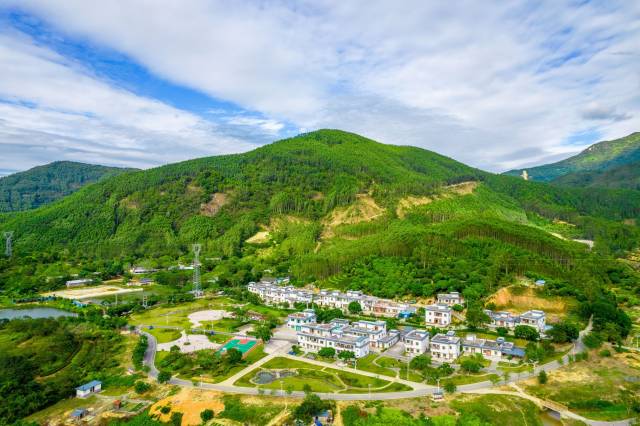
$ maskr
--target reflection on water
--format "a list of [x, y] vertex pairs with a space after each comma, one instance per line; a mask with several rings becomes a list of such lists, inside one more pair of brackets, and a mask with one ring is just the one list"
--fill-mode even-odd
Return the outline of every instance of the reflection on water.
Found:
[[544, 426], [560, 426], [563, 424], [560, 418], [559, 414], [554, 411], [552, 411], [546, 410], [539, 414], [539, 417], [542, 422]]
[[40, 307], [42, 308], [18, 309], [0, 309], [0, 319], [12, 319], [29, 317], [34, 318], [56, 318], [66, 316], [77, 316], [77, 314], [54, 308]]

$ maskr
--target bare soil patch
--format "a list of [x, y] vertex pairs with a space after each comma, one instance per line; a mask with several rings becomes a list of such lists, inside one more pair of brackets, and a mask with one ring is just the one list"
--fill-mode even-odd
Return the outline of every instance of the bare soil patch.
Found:
[[200, 214], [210, 217], [215, 216], [219, 212], [222, 207], [228, 203], [229, 199], [228, 194], [222, 193], [215, 193], [211, 195], [211, 200], [207, 203], [201, 204], [200, 209]]
[[440, 193], [430, 197], [423, 196], [421, 197], [410, 196], [400, 199], [396, 209], [396, 213], [399, 218], [404, 218], [408, 211], [415, 207], [428, 204], [439, 199], [448, 198], [454, 196], [459, 196], [472, 194], [479, 184], [475, 181], [468, 181], [457, 184], [445, 186]]
[[378, 205], [370, 195], [366, 194], [358, 194], [354, 203], [348, 206], [335, 208], [323, 221], [324, 229], [322, 234], [322, 238], [330, 238], [334, 236], [334, 229], [338, 226], [344, 224], [353, 224], [371, 221], [386, 214], [386, 209]]
[[539, 296], [534, 288], [517, 286], [519, 287], [510, 286], [502, 288], [489, 298], [488, 302], [493, 302], [496, 306], [496, 310], [506, 310], [517, 313], [522, 313], [529, 310], [536, 309], [545, 311], [549, 315], [554, 315], [557, 317], [563, 317], [567, 315], [568, 305], [565, 299], [559, 298], [550, 299]]
[[[155, 403], [150, 409], [149, 413], [152, 415], [158, 414], [160, 417], [160, 421], [169, 422], [173, 412], [179, 412], [183, 413], [182, 426], [195, 425], [201, 425], [200, 413], [206, 409], [210, 409], [214, 411], [216, 415], [224, 410], [224, 405], [222, 401], [223, 394], [221, 392], [182, 388], [178, 393], [163, 399]], [[162, 414], [160, 409], [165, 406], [171, 406], [171, 411], [166, 414]]]

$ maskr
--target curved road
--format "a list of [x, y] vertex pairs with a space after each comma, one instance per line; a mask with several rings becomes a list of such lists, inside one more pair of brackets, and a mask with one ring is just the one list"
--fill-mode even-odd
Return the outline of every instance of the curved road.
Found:
[[[328, 393], [316, 393], [320, 398], [325, 399], [349, 401], [366, 400], [389, 400], [430, 396], [436, 391], [438, 387], [379, 375], [365, 371], [344, 367], [343, 370], [372, 377], [378, 377], [392, 381], [407, 384], [415, 389], [408, 391], [377, 393], [344, 394]], [[243, 387], [232, 385], [238, 378], [259, 367], [266, 362], [276, 356], [280, 356], [295, 359], [299, 358], [287, 354], [275, 352], [265, 357], [233, 376], [220, 383], [216, 384], [201, 382], [195, 384], [191, 381], [177, 378], [171, 378], [168, 383], [174, 385], [212, 390], [228, 393], [251, 395], [260, 395], [258, 388]], [[499, 394], [504, 393], [513, 394], [533, 401], [540, 405], [545, 405], [545, 402], [522, 392], [507, 392], [491, 389], [494, 385], [489, 381], [458, 386], [458, 392], [469, 393]], [[157, 348], [157, 343], [154, 336], [138, 328], [140, 333], [148, 337], [148, 347], [144, 357], [144, 364], [149, 367], [149, 375], [153, 378], [157, 378], [158, 372], [154, 362]], [[536, 375], [542, 370], [549, 372], [559, 368], [568, 363], [568, 356], [564, 356], [562, 364], [555, 361], [536, 367], [532, 373], [512, 374], [516, 377], [511, 379], [506, 383], [513, 384], [520, 380]], [[633, 419], [609, 422], [591, 420], [562, 409], [562, 417], [570, 417], [593, 426], [629, 426]], [[583, 336], [591, 330], [591, 320], [586, 329], [580, 332], [579, 338], [574, 345], [571, 354], [583, 352], [585, 348], [582, 342]], [[299, 391], [288, 392], [277, 390], [262, 392], [274, 396], [281, 396], [304, 397], [306, 393]], [[302, 359], [303, 361], [336, 369], [334, 365], [315, 360]]]

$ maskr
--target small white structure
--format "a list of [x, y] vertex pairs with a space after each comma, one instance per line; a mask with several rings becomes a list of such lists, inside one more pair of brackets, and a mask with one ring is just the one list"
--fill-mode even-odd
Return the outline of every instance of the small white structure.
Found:
[[448, 293], [441, 293], [437, 294], [437, 304], [443, 304], [449, 306], [460, 305], [464, 305], [464, 299], [459, 292], [452, 292]]
[[433, 304], [435, 305], [430, 305], [425, 308], [425, 322], [427, 325], [438, 326], [447, 326], [451, 324], [452, 308], [444, 304]]
[[93, 283], [93, 279], [87, 278], [83, 279], [79, 279], [66, 281], [66, 287], [69, 288], [84, 286], [88, 284]]
[[431, 339], [430, 346], [430, 351], [433, 359], [440, 362], [450, 362], [456, 359], [460, 356], [460, 337], [455, 336], [455, 332], [451, 331], [446, 334], [439, 333]]
[[429, 339], [430, 335], [429, 332], [422, 330], [412, 330], [403, 337], [405, 351], [408, 355], [412, 357], [423, 354], [429, 349]]
[[83, 385], [76, 388], [76, 396], [80, 398], [84, 398], [88, 396], [93, 393], [101, 392], [101, 385], [102, 385], [101, 381], [94, 380]]
[[287, 326], [291, 329], [296, 331], [300, 331], [302, 325], [306, 325], [308, 324], [315, 323], [317, 319], [314, 309], [306, 309], [306, 310], [288, 315], [287, 320]]

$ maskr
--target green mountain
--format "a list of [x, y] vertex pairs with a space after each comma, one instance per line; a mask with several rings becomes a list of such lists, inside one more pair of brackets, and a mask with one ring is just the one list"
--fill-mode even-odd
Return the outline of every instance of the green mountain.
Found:
[[6, 212], [33, 209], [52, 202], [76, 191], [87, 184], [93, 183], [103, 178], [116, 175], [132, 169], [125, 169], [65, 161], [58, 161], [0, 178], [0, 212]]
[[640, 160], [633, 163], [623, 165], [600, 171], [590, 171], [576, 172], [556, 178], [553, 182], [555, 184], [567, 186], [584, 187], [617, 188], [640, 190]]
[[[438, 289], [457, 289], [482, 294], [512, 274], [535, 274], [579, 287], [608, 280], [608, 268], [595, 266], [636, 247], [640, 232], [632, 223], [640, 214], [640, 193], [636, 191], [564, 188], [483, 172], [432, 152], [413, 147], [384, 145], [354, 134], [333, 130], [321, 130], [271, 144], [247, 153], [203, 158], [103, 179], [53, 203], [34, 210], [0, 215], [0, 231], [14, 230], [14, 259], [0, 261], [0, 281], [15, 295], [60, 286], [58, 278], [66, 274], [96, 271], [107, 275], [121, 272], [124, 265], [141, 262], [162, 268], [189, 259], [191, 243], [203, 243], [204, 277], [216, 278], [220, 284], [239, 284], [256, 277], [264, 270], [291, 275], [302, 282], [317, 280], [336, 286], [358, 287], [382, 296], [395, 297], [405, 294], [429, 295]], [[594, 251], [570, 239], [595, 239]]]
[[[621, 186], [619, 179], [626, 176], [636, 180], [640, 177], [640, 171], [634, 173], [633, 166], [640, 164], [640, 132], [635, 132], [623, 138], [596, 143], [575, 156], [566, 159], [555, 163], [526, 169], [530, 180], [546, 182], [555, 181], [559, 183], [580, 186], [624, 187], [634, 188], [634, 184]], [[520, 176], [525, 169], [507, 171], [506, 175]], [[609, 177], [607, 172], [618, 168], [622, 168]], [[626, 168], [622, 167], [630, 165]]]

